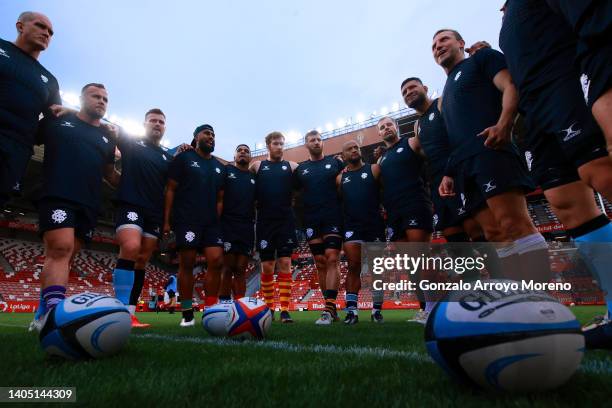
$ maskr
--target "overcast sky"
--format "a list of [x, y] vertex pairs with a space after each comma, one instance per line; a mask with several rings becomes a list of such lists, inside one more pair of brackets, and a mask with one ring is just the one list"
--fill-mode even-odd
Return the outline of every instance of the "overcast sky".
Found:
[[77, 93], [86, 82], [103, 82], [109, 91], [109, 114], [141, 123], [144, 112], [153, 107], [160, 107], [167, 115], [166, 139], [169, 145], [190, 141], [193, 129], [203, 123], [213, 124], [217, 137], [217, 155], [231, 159], [236, 144], [247, 143], [253, 148], [271, 130], [300, 132], [337, 123], [339, 119], [356, 118], [359, 112], [367, 117], [372, 113], [401, 102], [399, 85], [406, 76], [420, 76], [431, 89], [441, 91], [445, 77], [443, 71], [434, 63], [431, 53], [431, 37], [441, 27], [456, 28], [469, 44], [484, 39], [497, 48], [503, 0], [429, 1], [347, 1], [167, 1], [122, 0], [90, 1], [14, 1], [0, 0], [0, 37], [13, 42], [16, 35], [14, 24], [19, 13], [25, 10], [40, 11], [49, 16], [56, 32], [48, 50], [42, 54], [39, 61], [57, 77], [63, 92]]

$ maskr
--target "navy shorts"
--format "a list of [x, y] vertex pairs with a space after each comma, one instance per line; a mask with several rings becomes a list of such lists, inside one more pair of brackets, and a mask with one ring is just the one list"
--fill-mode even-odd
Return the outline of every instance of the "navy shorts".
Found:
[[0, 207], [7, 201], [12, 194], [18, 193], [21, 189], [20, 183], [26, 171], [30, 159], [32, 155], [32, 149], [29, 147], [11, 138], [0, 135]]
[[224, 251], [227, 253], [233, 253], [243, 255], [250, 255], [253, 249], [255, 236], [254, 229], [254, 225], [253, 221], [241, 221], [222, 218], [221, 222], [224, 241]]
[[308, 214], [304, 213], [303, 217], [304, 223], [304, 230], [308, 241], [323, 237], [329, 235], [335, 235], [342, 236], [342, 218], [340, 210], [336, 210], [320, 211], [315, 214]]
[[538, 91], [523, 96], [521, 103], [525, 111], [526, 139], [525, 148], [531, 152], [532, 158], [531, 173], [533, 180], [545, 190], [580, 180], [577, 170], [580, 166], [591, 161], [608, 155], [604, 136], [583, 100], [580, 85], [573, 76], [559, 80]]
[[139, 230], [144, 237], [160, 239], [160, 233], [163, 222], [162, 215], [161, 213], [156, 213], [150, 210], [127, 203], [121, 203], [115, 212], [116, 226], [116, 230], [117, 232], [125, 228], [133, 228]]
[[176, 247], [179, 249], [198, 249], [212, 247], [224, 247], [224, 242], [221, 227], [219, 223], [204, 226], [192, 225], [175, 225], [173, 229], [176, 237]]
[[434, 207], [433, 224], [434, 230], [441, 231], [447, 228], [458, 226], [461, 226], [464, 220], [469, 216], [463, 200], [461, 194], [456, 195], [452, 197], [444, 198], [439, 195], [438, 188], [442, 179], [435, 179], [431, 187], [432, 202]]
[[385, 242], [385, 231], [384, 224], [381, 224], [377, 226], [367, 226], [347, 225], [344, 232], [344, 239], [345, 243], [355, 243], [378, 242]]
[[291, 251], [295, 248], [297, 243], [295, 227], [295, 223], [292, 217], [288, 217], [283, 219], [262, 219], [258, 220], [256, 228], [257, 251], [282, 251], [284, 252]]
[[401, 209], [392, 211], [388, 211], [387, 226], [387, 238], [391, 241], [396, 241], [405, 238], [405, 230], [416, 229], [432, 232], [433, 230], [433, 215], [431, 207], [428, 205], [423, 205], [421, 206]]
[[73, 228], [75, 237], [89, 243], [91, 239], [97, 222], [97, 211], [83, 205], [65, 200], [54, 198], [43, 198], [38, 202], [39, 222], [39, 233], [43, 234], [48, 231], [63, 228]]
[[584, 99], [588, 106], [592, 108], [593, 104], [607, 91], [612, 87], [612, 47], [609, 36], [605, 43], [597, 46], [589, 45], [583, 55], [579, 57], [581, 72], [580, 80], [582, 87]]
[[518, 153], [501, 150], [487, 149], [486, 151], [470, 157], [460, 162], [456, 167], [455, 192], [465, 202], [466, 211], [471, 214], [486, 205], [486, 200], [513, 189], [520, 189], [526, 193], [534, 190], [534, 185], [529, 175], [526, 162]]

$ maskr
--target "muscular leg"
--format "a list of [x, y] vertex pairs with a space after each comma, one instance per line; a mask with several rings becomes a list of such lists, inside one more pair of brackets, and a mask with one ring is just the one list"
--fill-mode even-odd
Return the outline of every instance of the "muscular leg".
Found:
[[208, 247], [204, 248], [204, 254], [206, 258], [207, 264], [205, 291], [206, 295], [205, 300], [205, 306], [208, 307], [214, 305], [218, 300], [221, 278], [223, 271], [223, 248], [214, 246], [216, 247]]
[[603, 132], [605, 136], [607, 144], [607, 148], [610, 156], [608, 157], [612, 158], [612, 88], [610, 88], [594, 102], [592, 109], [592, 113]]

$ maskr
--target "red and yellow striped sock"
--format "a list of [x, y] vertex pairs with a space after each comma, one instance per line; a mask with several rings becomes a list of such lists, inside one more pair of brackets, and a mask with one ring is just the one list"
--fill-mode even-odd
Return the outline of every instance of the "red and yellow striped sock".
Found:
[[289, 303], [291, 294], [291, 287], [292, 277], [291, 273], [279, 273], [277, 278], [279, 290], [280, 303], [281, 307], [281, 311], [287, 311], [289, 307]]
[[267, 274], [261, 273], [261, 289], [264, 296], [264, 300], [266, 304], [270, 309], [270, 310], [274, 310], [274, 274]]

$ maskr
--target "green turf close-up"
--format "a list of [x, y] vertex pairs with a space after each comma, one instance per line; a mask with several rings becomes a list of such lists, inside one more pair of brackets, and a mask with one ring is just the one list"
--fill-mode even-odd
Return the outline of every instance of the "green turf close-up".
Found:
[[[478, 391], [453, 383], [427, 355], [424, 344], [423, 325], [405, 322], [415, 311], [384, 311], [385, 324], [370, 323], [370, 311], [360, 311], [360, 323], [355, 326], [346, 326], [340, 322], [329, 326], [315, 326], [316, 312], [293, 312], [294, 324], [273, 323], [266, 340], [242, 342], [214, 339], [205, 332], [200, 323], [201, 314], [196, 314], [197, 326], [188, 328], [179, 328], [180, 314], [139, 313], [140, 321], [153, 324], [151, 328], [133, 330], [127, 347], [117, 355], [108, 359], [72, 362], [46, 357], [40, 348], [37, 335], [27, 332], [26, 327], [32, 318], [32, 314], [0, 314], [0, 360], [3, 367], [0, 386], [76, 386], [77, 403], [90, 406], [238, 406], [292, 407], [307, 406], [461, 406], [514, 407], [601, 406], [612, 397], [612, 354], [605, 351], [586, 352], [580, 369], [565, 385], [556, 390], [538, 394], [518, 395]], [[573, 311], [582, 323], [604, 312], [604, 307], [574, 307]]]

